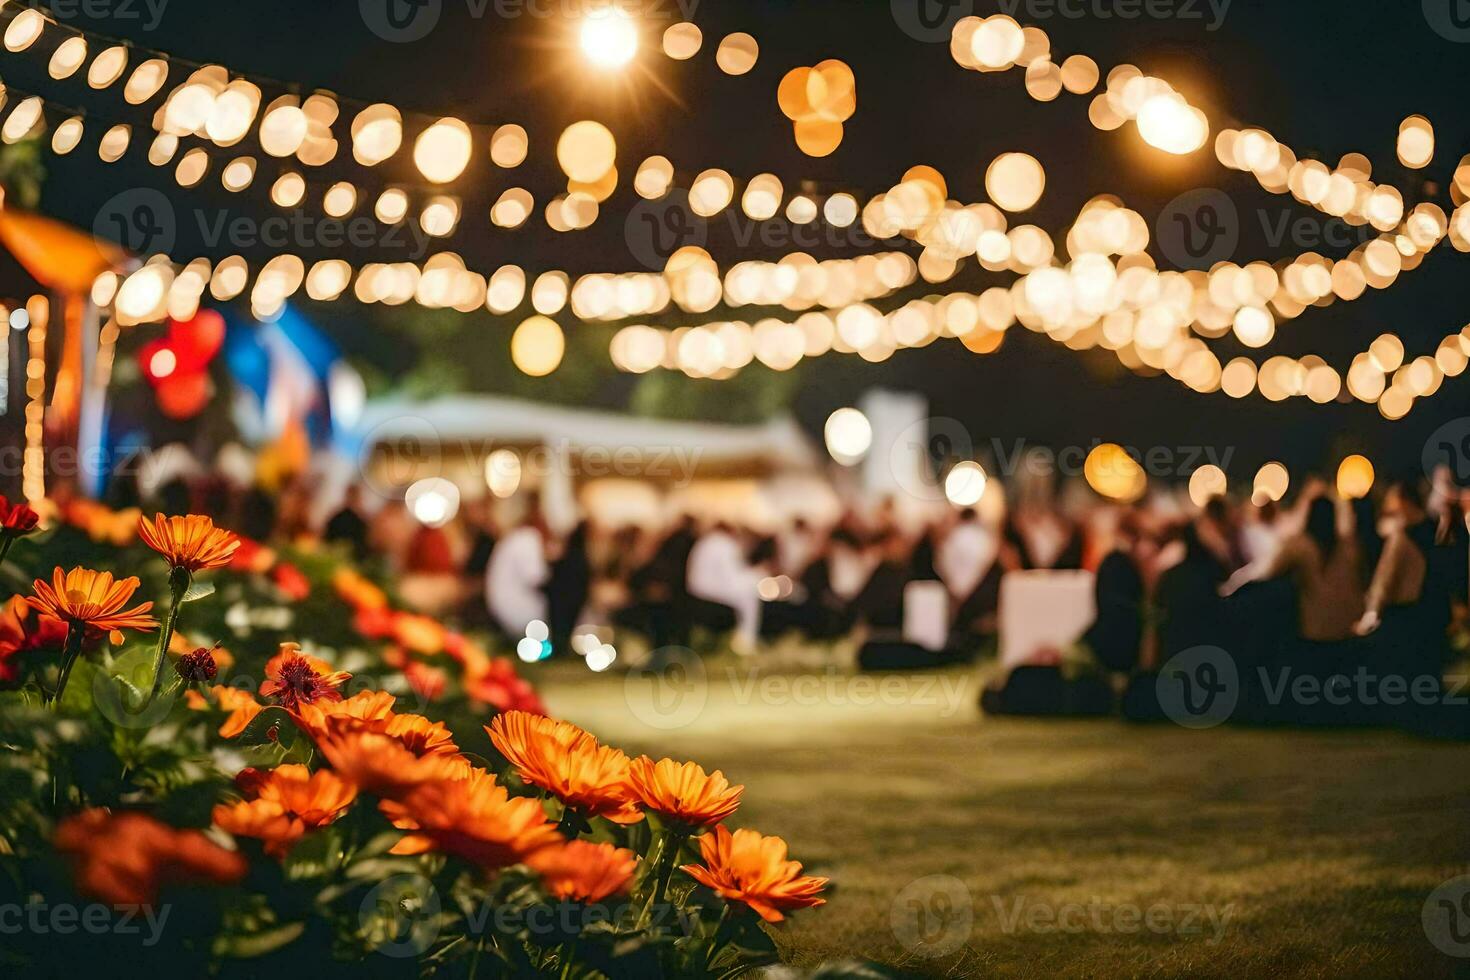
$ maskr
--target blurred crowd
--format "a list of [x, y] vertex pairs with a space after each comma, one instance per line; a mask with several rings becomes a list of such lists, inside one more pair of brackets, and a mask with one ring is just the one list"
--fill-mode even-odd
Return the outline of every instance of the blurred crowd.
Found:
[[[505, 500], [468, 500], [443, 522], [424, 523], [405, 504], [353, 487], [325, 508], [311, 482], [288, 483], [277, 492], [241, 487], [215, 477], [174, 478], [153, 489], [149, 504], [168, 513], [204, 512], [256, 541], [325, 541], [394, 575], [404, 599], [424, 609], [497, 630], [514, 644], [534, 622], [547, 625], [552, 652], [565, 652], [578, 625], [596, 624], [643, 633], [653, 648], [688, 644], [698, 631], [728, 634], [736, 651], [755, 652], [762, 642], [793, 633], [811, 641], [900, 636], [912, 583], [937, 583], [943, 587], [948, 649], [971, 654], [996, 634], [1002, 577], [1010, 571], [1086, 569], [1095, 573], [1096, 618], [1083, 641], [1099, 665], [1118, 672], [1150, 667], [1191, 646], [1214, 644], [1261, 655], [1366, 649], [1406, 669], [1437, 672], [1448, 657], [1451, 620], [1463, 614], [1470, 585], [1470, 536], [1466, 522], [1467, 496], [1442, 472], [1432, 480], [1400, 478], [1359, 499], [1342, 499], [1327, 482], [1310, 478], [1286, 501], [1218, 496], [1192, 503], [1176, 491], [1158, 491], [1131, 505], [1104, 500], [1081, 484], [987, 494], [981, 508], [945, 506], [916, 519], [891, 500], [850, 510], [823, 526], [798, 517], [778, 528], [743, 527], [726, 521], [678, 514], [661, 527], [609, 526], [588, 519], [558, 533], [549, 526], [533, 493], [519, 494], [509, 520]], [[117, 507], [140, 504], [135, 482], [114, 480], [107, 501]]]

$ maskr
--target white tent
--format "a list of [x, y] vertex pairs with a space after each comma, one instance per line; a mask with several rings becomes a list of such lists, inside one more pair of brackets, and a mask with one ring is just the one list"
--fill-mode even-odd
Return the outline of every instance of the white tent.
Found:
[[578, 497], [583, 508], [612, 523], [659, 521], [671, 512], [689, 512], [714, 517], [740, 517], [752, 523], [777, 525], [798, 514], [818, 519], [831, 519], [840, 505], [820, 472], [825, 459], [792, 418], [782, 417], [757, 426], [663, 420], [550, 405], [487, 395], [455, 395], [424, 401], [385, 399], [368, 402], [357, 427], [359, 472], [382, 490], [426, 477], [450, 478], [469, 497], [484, 493], [485, 461], [490, 449], [512, 448], [520, 455], [525, 472], [535, 474], [543, 508], [554, 524], [565, 525], [576, 517]]

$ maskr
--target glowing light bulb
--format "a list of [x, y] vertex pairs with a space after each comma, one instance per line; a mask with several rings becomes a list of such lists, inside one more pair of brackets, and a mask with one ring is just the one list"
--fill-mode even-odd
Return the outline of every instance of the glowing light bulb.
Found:
[[636, 54], [639, 40], [636, 26], [628, 13], [618, 6], [607, 6], [591, 11], [582, 22], [579, 39], [583, 54], [595, 65], [605, 68], [618, 68], [627, 64]]

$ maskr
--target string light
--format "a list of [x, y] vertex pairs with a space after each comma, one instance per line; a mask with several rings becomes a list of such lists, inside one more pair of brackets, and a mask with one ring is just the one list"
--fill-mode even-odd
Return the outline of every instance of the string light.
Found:
[[638, 31], [627, 11], [618, 6], [611, 4], [594, 9], [585, 16], [579, 29], [579, 41], [582, 51], [593, 64], [605, 68], [620, 68], [632, 60], [638, 49]]

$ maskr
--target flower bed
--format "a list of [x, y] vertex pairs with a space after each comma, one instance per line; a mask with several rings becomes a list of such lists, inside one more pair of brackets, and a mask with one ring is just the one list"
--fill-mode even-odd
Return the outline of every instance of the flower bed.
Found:
[[[822, 905], [826, 879], [804, 875], [781, 839], [723, 825], [738, 809], [743, 788], [690, 762], [629, 757], [569, 723], [545, 717], [534, 694], [504, 663], [431, 619], [398, 611], [378, 586], [327, 556], [279, 556], [195, 517], [145, 521], [84, 505], [58, 514], [57, 528], [33, 539], [0, 527], [13, 564], [43, 573], [0, 617], [0, 908], [20, 908], [30, 924], [5, 938], [4, 961], [58, 975], [101, 966], [138, 976], [393, 976], [734, 977], [778, 958], [768, 929], [796, 910]], [[145, 581], [83, 566], [83, 561], [147, 575]]]

